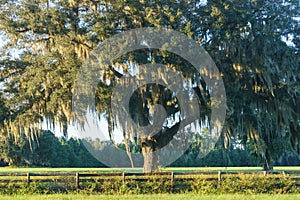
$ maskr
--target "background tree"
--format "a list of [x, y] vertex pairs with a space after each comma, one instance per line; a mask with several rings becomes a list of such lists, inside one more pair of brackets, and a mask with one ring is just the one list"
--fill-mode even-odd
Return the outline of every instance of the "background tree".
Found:
[[9, 165], [14, 166], [26, 165], [28, 164], [28, 160], [26, 158], [26, 154], [28, 154], [30, 150], [29, 147], [28, 142], [25, 137], [24, 135], [22, 136], [17, 138], [11, 137], [1, 137], [0, 142], [1, 140], [0, 151], [0, 155], [1, 159]]
[[10, 137], [1, 137], [0, 152], [0, 159], [3, 163], [3, 165], [18, 166], [48, 167], [106, 167], [101, 163], [88, 152], [83, 143], [81, 139], [70, 138], [68, 141], [63, 138], [59, 138], [54, 135], [51, 131], [42, 131], [37, 141], [30, 146], [28, 139], [24, 136], [16, 138]]
[[[292, 37], [295, 43], [298, 37], [299, 23], [295, 18], [299, 15], [299, 4], [295, 1], [287, 1], [281, 2], [269, 0], [267, 1], [208, 1], [205, 17], [207, 19], [205, 22], [209, 34], [204, 36], [203, 44], [210, 53], [223, 75], [227, 94], [228, 108], [228, 119], [226, 123], [225, 137], [229, 138], [229, 135], [240, 135], [246, 145], [247, 140], [253, 141], [257, 154], [261, 156], [265, 161], [265, 169], [269, 169], [270, 165], [271, 157], [279, 156], [278, 152], [272, 149], [273, 143], [279, 140], [285, 141], [290, 140], [294, 148], [299, 152], [299, 57], [298, 48], [287, 44], [283, 39]], [[282, 147], [288, 143], [280, 143]], [[225, 139], [225, 143], [229, 141]]]
[[[27, 137], [23, 136], [16, 141], [12, 138], [5, 137], [1, 139], [0, 148], [0, 162], [1, 166], [16, 166], [20, 167], [24, 166], [31, 167], [106, 167], [90, 154], [85, 147], [83, 140], [79, 139], [71, 138], [68, 141], [63, 138], [58, 138], [50, 131], [43, 131], [38, 139], [38, 143], [33, 143], [33, 146], [31, 150]], [[257, 156], [253, 143], [244, 146], [241, 140], [234, 138], [231, 139], [231, 144], [225, 152], [221, 141], [217, 143], [216, 147], [204, 158], [198, 158], [201, 148], [201, 138], [199, 134], [195, 134], [196, 139], [191, 142], [191, 146], [187, 150], [180, 158], [170, 165], [172, 167], [224, 167], [247, 166], [263, 166], [265, 160], [261, 157]], [[296, 154], [289, 150], [284, 153], [274, 164], [278, 166], [298, 166], [300, 162], [299, 158]], [[129, 141], [130, 151], [134, 153], [141, 153], [141, 148], [140, 144], [137, 145], [133, 142]], [[105, 144], [99, 140], [94, 140], [86, 144], [92, 144], [96, 147], [102, 146], [104, 149], [107, 144]], [[125, 143], [123, 142], [117, 144], [119, 148], [126, 150]], [[130, 167], [129, 161], [128, 163], [125, 167]], [[281, 149], [277, 149], [275, 145], [276, 151], [281, 151]]]

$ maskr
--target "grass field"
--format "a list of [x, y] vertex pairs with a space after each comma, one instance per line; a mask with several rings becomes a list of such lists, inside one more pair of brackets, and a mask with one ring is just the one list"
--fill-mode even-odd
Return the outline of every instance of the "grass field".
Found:
[[194, 200], [198, 199], [205, 200], [238, 200], [242, 199], [253, 200], [293, 200], [300, 199], [300, 194], [295, 194], [273, 195], [268, 195], [264, 194], [258, 195], [252, 195], [232, 194], [210, 195], [183, 194], [168, 194], [146, 195], [68, 195], [58, 194], [56, 195], [29, 195], [7, 196], [1, 196], [0, 194], [0, 199], [28, 200], [60, 200], [58, 199], [65, 200], [104, 200], [150, 200], [156, 199], [165, 200], [186, 200], [184, 199]]
[[[4, 167], [0, 167], [0, 173], [25, 173], [30, 172], [32, 173], [43, 172], [47, 173], [52, 172], [92, 172], [97, 173], [95, 172], [102, 173], [124, 172], [142, 172], [142, 168], [24, 168]], [[163, 171], [184, 172], [210, 171], [260, 171], [264, 170], [260, 167], [206, 167], [185, 167], [183, 168], [164, 168], [160, 169]], [[285, 167], [274, 167], [274, 171], [296, 171], [300, 170], [300, 166], [293, 167], [289, 167], [283, 166]]]
[[[300, 199], [300, 191], [295, 185], [292, 179], [280, 177], [280, 181], [274, 176], [282, 176], [282, 174], [271, 176], [273, 177], [266, 176], [268, 179], [259, 173], [263, 178], [251, 175], [234, 175], [222, 176], [222, 187], [216, 186], [218, 180], [216, 174], [203, 175], [192, 181], [184, 179], [195, 175], [189, 175], [177, 174], [175, 179], [180, 181], [174, 181], [175, 193], [186, 193], [184, 194], [168, 194], [170, 191], [170, 180], [164, 181], [140, 182], [126, 177], [126, 183], [122, 185], [120, 177], [118, 175], [119, 185], [118, 181], [114, 182], [108, 181], [112, 178], [109, 177], [99, 184], [97, 178], [93, 179], [95, 182], [82, 182], [88, 179], [80, 180], [80, 191], [78, 195], [74, 189], [68, 189], [67, 194], [63, 191], [58, 194], [56, 190], [49, 189], [48, 187], [56, 186], [65, 187], [70, 185], [75, 186], [75, 172], [86, 173], [102, 173], [125, 172], [142, 172], [141, 168], [136, 169], [128, 168], [28, 168], [0, 167], [0, 180], [4, 185], [1, 191], [0, 199], [31, 199], [53, 200], [56, 199], [82, 199], [86, 200], [95, 199], [126, 199], [142, 200], [159, 199], [165, 200], [170, 199], [174, 200], [181, 199], [194, 199], [215, 200], [222, 199], [229, 200], [233, 199], [274, 200], [289, 200]], [[204, 167], [202, 168], [162, 168], [161, 171], [186, 172], [200, 172], [225, 171], [243, 172], [262, 171], [262, 167]], [[33, 183], [28, 188], [26, 184], [27, 172], [32, 173], [73, 173], [69, 176], [65, 177], [62, 175], [39, 176], [30, 175], [30, 179]], [[297, 174], [291, 174], [292, 178], [298, 178], [300, 174], [300, 166], [296, 167], [275, 167], [273, 171], [297, 171]], [[21, 173], [26, 175], [23, 176], [6, 176], [5, 173]], [[214, 181], [202, 181], [203, 176], [209, 176], [208, 178], [214, 177]], [[12, 182], [9, 187], [5, 185], [7, 180], [20, 181], [22, 182]], [[295, 193], [286, 195], [269, 195], [272, 194], [279, 194], [281, 193]], [[150, 194], [152, 193], [156, 195], [132, 195], [135, 194]], [[244, 176], [237, 179], [231, 179], [235, 176]], [[11, 196], [6, 196], [3, 194], [15, 194]], [[111, 197], [107, 194], [118, 194]], [[53, 195], [37, 195], [45, 193]], [[254, 194], [252, 195], [241, 195], [243, 194]], [[212, 194], [210, 195], [199, 195], [202, 194]], [[222, 194], [220, 195], [212, 195], [214, 194]]]

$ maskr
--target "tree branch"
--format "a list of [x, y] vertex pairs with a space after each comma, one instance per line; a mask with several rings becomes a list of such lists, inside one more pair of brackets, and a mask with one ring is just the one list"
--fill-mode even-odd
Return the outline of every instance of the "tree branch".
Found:
[[123, 74], [122, 74], [116, 70], [111, 66], [110, 65], [110, 69], [114, 74], [116, 76], [119, 78], [123, 77]]
[[168, 144], [173, 138], [176, 134], [181, 124], [183, 128], [184, 127], [189, 124], [190, 124], [196, 120], [192, 118], [187, 118], [189, 119], [184, 119], [177, 123], [173, 126], [172, 127], [167, 129], [166, 131], [162, 131], [162, 129], [160, 132], [153, 136], [154, 140], [157, 141], [158, 145], [158, 148], [161, 148]]
[[26, 27], [25, 29], [21, 30], [16, 30], [17, 33], [23, 33], [31, 30], [31, 29]]

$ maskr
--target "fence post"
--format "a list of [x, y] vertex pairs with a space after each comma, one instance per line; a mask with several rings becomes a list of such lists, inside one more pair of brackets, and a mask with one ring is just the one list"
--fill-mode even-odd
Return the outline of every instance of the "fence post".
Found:
[[75, 180], [76, 182], [76, 187], [75, 185], [76, 189], [79, 189], [79, 185], [80, 181], [79, 177], [79, 173], [77, 171]]
[[220, 170], [218, 173], [218, 185], [221, 186], [222, 178], [222, 172]]
[[123, 172], [122, 175], [122, 183], [125, 184], [126, 176], [125, 172]]
[[265, 171], [263, 173], [265, 177], [267, 175], [267, 171]]
[[174, 183], [175, 181], [174, 172], [171, 172], [171, 193], [175, 192], [174, 191]]
[[27, 184], [30, 185], [30, 173], [27, 173]]

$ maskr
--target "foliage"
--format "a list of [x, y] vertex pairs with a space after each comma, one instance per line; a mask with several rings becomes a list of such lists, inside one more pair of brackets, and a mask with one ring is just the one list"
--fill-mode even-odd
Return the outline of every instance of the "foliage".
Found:
[[1, 152], [1, 156], [9, 165], [16, 166], [28, 166], [51, 167], [105, 167], [88, 152], [80, 139], [74, 139], [66, 140], [63, 138], [58, 138], [50, 131], [43, 131], [43, 133], [39, 136], [38, 143], [34, 143], [34, 146], [30, 147], [28, 140], [25, 136], [18, 139], [18, 144], [11, 139], [7, 138], [0, 144]]
[[[281, 153], [276, 150], [287, 150], [291, 147], [285, 141], [291, 141], [296, 151], [299, 134], [299, 78], [292, 72], [299, 71], [299, 53], [295, 46], [289, 46], [281, 39], [291, 34], [294, 38], [298, 38], [299, 26], [299, 22], [292, 17], [299, 16], [299, 9], [295, 9], [299, 6], [295, 1], [289, 1], [283, 4], [277, 1], [270, 0], [268, 1], [243, 1], [243, 3], [232, 1], [207, 1], [211, 5], [206, 12], [214, 17], [208, 22], [212, 37], [207, 38], [204, 42], [211, 54], [220, 70], [224, 74], [223, 78], [227, 92], [228, 116], [225, 127], [224, 138], [224, 146], [227, 146], [231, 136], [238, 135], [246, 145], [250, 143], [255, 150], [257, 156], [266, 162], [264, 164], [265, 169], [270, 169], [272, 161], [279, 157]], [[291, 26], [285, 26], [288, 21]]]
[[[51, 126], [61, 126], [66, 137], [69, 123], [83, 120], [75, 117], [71, 108], [74, 82], [77, 71], [94, 47], [114, 34], [139, 27], [149, 27], [170, 28], [181, 32], [196, 40], [209, 52], [219, 69], [226, 87], [228, 111], [224, 131], [221, 139], [224, 147], [228, 147], [232, 137], [238, 136], [245, 144], [252, 145], [253, 153], [263, 161], [264, 169], [271, 169], [272, 161], [277, 160], [284, 151], [289, 150], [291, 145], [299, 154], [300, 150], [299, 100], [300, 76], [294, 72], [299, 72], [299, 22], [294, 18], [299, 16], [299, 2], [295, 0], [278, 1], [274, 0], [261, 1], [209, 0], [204, 5], [201, 0], [183, 1], [124, 1], [118, 0], [109, 1], [65, 0], [61, 1], [47, 0], [21, 0], [16, 3], [14, 0], [4, 0], [0, 6], [0, 30], [8, 40], [3, 50], [0, 65], [1, 96], [0, 101], [0, 132], [5, 137], [13, 136], [25, 136], [35, 140], [45, 121]], [[170, 53], [145, 49], [122, 56], [113, 65], [104, 70], [96, 98], [99, 116], [105, 116], [109, 123], [109, 132], [111, 136], [116, 125], [121, 125], [111, 111], [109, 104], [113, 85], [120, 76], [121, 70], [125, 74], [136, 64], [158, 62], [169, 65], [198, 84], [195, 89], [202, 87], [205, 91], [206, 85], [201, 83], [201, 77], [192, 70], [190, 64]], [[151, 124], [151, 107], [157, 103], [164, 105], [173, 101], [169, 107], [165, 106], [170, 120], [178, 111], [178, 103], [174, 103], [176, 98], [161, 98], [158, 102], [153, 98], [157, 85], [140, 87], [133, 99], [131, 107], [137, 105], [138, 110], [131, 113], [137, 124], [143, 126]], [[209, 96], [199, 94], [199, 98], [207, 97], [207, 101], [202, 104], [204, 112], [200, 118], [209, 117]], [[174, 133], [174, 128], [164, 132], [164, 140]], [[292, 37], [293, 45], [288, 45], [282, 39]], [[78, 161], [74, 154], [69, 165], [75, 165]], [[10, 54], [16, 49], [21, 53], [17, 56]], [[125, 138], [134, 135], [126, 129]], [[162, 89], [160, 95], [170, 92]]]
[[0, 156], [3, 162], [13, 166], [24, 165], [26, 164], [26, 160], [25, 156], [28, 155], [29, 151], [29, 144], [27, 139], [23, 136], [16, 138], [12, 137], [1, 137], [0, 152]]
[[[273, 175], [269, 177], [266, 177], [258, 175], [223, 175], [222, 184], [218, 185], [218, 178], [214, 175], [198, 175], [195, 179], [191, 180], [181, 177], [181, 180], [177, 177], [174, 184], [175, 188], [173, 192], [178, 194], [186, 193], [202, 195], [207, 194], [261, 194], [265, 193], [270, 194], [276, 194], [299, 193], [299, 188], [296, 187], [296, 182], [284, 177], [281, 175]], [[76, 190], [73, 185], [59, 185], [66, 187], [54, 187], [50, 185], [54, 183], [34, 182], [29, 186], [24, 183], [13, 183], [13, 182], [0, 186], [0, 194], [52, 194], [56, 193], [79, 194], [106, 194], [110, 195], [133, 194], [171, 194], [171, 185], [170, 178], [166, 177], [149, 177], [147, 181], [137, 181], [129, 179], [122, 183], [120, 177], [113, 177], [112, 179], [100, 180], [96, 178], [89, 182], [84, 182], [80, 184], [80, 190]]]
[[[3, 138], [0, 145], [1, 152], [0, 157], [4, 161], [3, 165], [18, 166], [53, 167], [83, 167], [89, 169], [86, 167], [105, 167], [97, 159], [90, 155], [81, 139], [72, 138], [68, 140], [61, 138], [57, 138], [51, 131], [43, 131], [43, 133], [39, 136], [38, 143], [33, 143], [31, 149], [28, 139], [24, 136], [20, 138], [16, 141], [12, 138]], [[232, 146], [225, 152], [220, 143], [206, 156], [202, 158], [199, 157], [199, 153], [200, 149], [194, 141], [189, 149], [177, 160], [169, 166], [174, 167], [226, 167], [257, 166], [261, 166], [265, 161], [256, 157], [249, 148], [245, 149], [235, 148]], [[300, 161], [299, 157], [292, 152], [287, 153], [274, 163], [278, 166], [282, 165], [289, 166], [291, 165], [298, 166]], [[132, 153], [140, 153], [141, 149], [140, 145], [136, 145], [130, 141], [129, 146]], [[120, 143], [117, 147], [126, 150], [125, 143]], [[95, 140], [93, 145], [104, 145], [99, 141]]]

